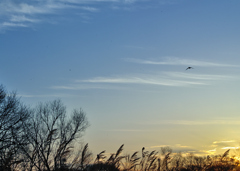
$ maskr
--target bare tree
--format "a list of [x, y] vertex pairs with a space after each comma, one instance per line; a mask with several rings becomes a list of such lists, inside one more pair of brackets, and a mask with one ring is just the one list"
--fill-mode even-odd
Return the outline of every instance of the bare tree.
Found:
[[8, 93], [2, 85], [0, 85], [0, 170], [11, 170], [15, 167], [20, 163], [22, 162], [23, 158], [23, 157], [20, 151], [19, 147], [15, 141], [15, 137], [16, 138], [20, 141], [22, 146], [26, 146], [26, 144], [24, 144], [23, 135], [23, 128], [22, 126], [29, 116], [29, 113], [28, 108], [21, 103], [19, 98], [16, 97], [16, 93], [12, 92]]
[[[88, 122], [84, 112], [80, 109], [81, 110], [74, 110], [71, 115], [67, 115], [66, 108], [60, 100], [56, 100], [46, 103], [41, 103], [35, 108], [31, 111], [32, 113], [31, 117], [25, 125], [24, 124], [25, 137], [28, 143], [28, 147], [22, 146], [21, 150], [25, 155], [28, 160], [28, 169], [31, 170], [34, 168], [38, 170], [56, 170], [64, 166], [66, 161], [69, 157], [72, 151], [75, 142], [79, 141], [83, 133], [88, 126]], [[21, 143], [18, 141], [19, 145]]]

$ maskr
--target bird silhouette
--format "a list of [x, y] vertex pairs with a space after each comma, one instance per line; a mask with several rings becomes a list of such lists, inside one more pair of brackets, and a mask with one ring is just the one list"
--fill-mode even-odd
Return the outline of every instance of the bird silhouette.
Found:
[[186, 70], [191, 69], [195, 69], [192, 67], [187, 67]]

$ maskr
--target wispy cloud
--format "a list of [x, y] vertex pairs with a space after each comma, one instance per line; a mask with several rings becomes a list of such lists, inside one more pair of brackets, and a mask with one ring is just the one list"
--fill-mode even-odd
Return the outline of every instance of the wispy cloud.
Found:
[[195, 74], [191, 73], [175, 72], [166, 72], [165, 74], [172, 77], [179, 78], [187, 79], [200, 80], [226, 80], [233, 79], [237, 78], [235, 76], [223, 75], [219, 75], [203, 74]]
[[240, 147], [238, 141], [234, 140], [219, 140], [217, 141], [212, 142], [212, 145], [210, 146], [215, 148], [211, 151], [212, 150], [208, 150], [209, 153], [212, 154], [222, 153], [229, 149], [234, 150], [239, 150]]
[[0, 2], [0, 29], [3, 30], [7, 30], [8, 28], [17, 27], [30, 27], [32, 23], [36, 23], [42, 21], [40, 19], [43, 14], [47, 14], [54, 13], [54, 10], [59, 9], [67, 8], [67, 6], [64, 7], [63, 4], [55, 3], [51, 3], [47, 1], [37, 1], [31, 2], [33, 1], [26, 2], [22, 1], [20, 2], [4, 0]]
[[34, 23], [35, 22], [39, 22], [39, 20], [31, 18], [29, 18], [24, 15], [13, 15], [10, 19], [11, 22], [19, 23], [20, 21], [20, 23], [23, 22], [30, 22]]
[[[0, 3], [0, 30], [6, 30], [13, 27], [29, 27], [33, 24], [39, 23], [43, 23], [48, 20], [48, 16], [47, 18], [45, 14], [59, 16], [64, 10], [71, 9], [77, 9], [79, 14], [80, 11], [84, 11], [92, 13], [93, 12], [97, 12], [101, 10], [97, 6], [104, 3], [104, 7], [109, 6], [115, 4], [117, 5], [126, 4], [124, 5], [138, 3], [136, 2], [140, 0], [54, 0], [48, 1], [50, 0], [34, 1], [25, 1], [27, 0], [18, 1], [2, 0]], [[73, 13], [75, 12], [70, 11]]]
[[217, 144], [228, 143], [232, 143], [237, 141], [234, 140], [227, 140], [223, 141], [214, 141], [213, 144]]
[[[183, 145], [179, 144], [171, 145], [158, 145], [147, 147], [145, 148], [148, 149], [157, 149], [166, 147], [170, 147], [171, 148], [173, 153], [177, 153], [181, 152], [182, 155], [186, 155], [190, 153], [192, 153], [197, 156], [202, 156], [211, 155], [222, 154], [227, 150], [229, 149], [234, 150], [239, 150], [240, 148], [240, 146], [235, 144], [236, 145], [228, 143], [229, 146], [228, 146], [221, 144], [218, 145], [213, 148], [211, 146], [207, 147], [206, 146], [202, 147], [196, 147]], [[203, 148], [205, 149], [202, 149]]]
[[[18, 23], [8, 22], [4, 22], [3, 24], [2, 22], [2, 27], [27, 27], [27, 25], [26, 24]], [[0, 26], [0, 28], [1, 28], [1, 27]]]
[[36, 94], [18, 94], [18, 97], [29, 98], [42, 98], [51, 97], [49, 98], [53, 97], [55, 98], [66, 97], [73, 97], [78, 95], [64, 94], [40, 94], [42, 95]]
[[208, 85], [211, 83], [207, 81], [220, 80], [228, 80], [236, 78], [234, 76], [222, 75], [218, 75], [198, 74], [191, 73], [175, 72], [162, 72], [160, 73], [146, 75], [126, 76], [105, 77], [97, 77], [89, 79], [83, 80], [77, 80], [77, 82], [94, 83], [101, 83], [122, 84], [147, 84], [152, 85], [171, 86], [181, 86], [202, 85]]
[[67, 85], [57, 85], [49, 87], [52, 89], [73, 90], [92, 89], [122, 89], [131, 88], [131, 85], [153, 86], [158, 87], [156, 86], [177, 87], [202, 86], [208, 86], [214, 84], [214, 82], [223, 81], [227, 81], [237, 79], [233, 76], [223, 75], [217, 75], [199, 74], [179, 72], [159, 72], [161, 73], [143, 74], [135, 74], [118, 76], [100, 77], [95, 77], [87, 79], [79, 80], [75, 80], [75, 82]]
[[148, 76], [144, 77], [137, 77], [138, 76], [134, 77], [98, 77], [90, 79], [84, 80], [79, 80], [78, 82], [96, 83], [100, 83], [121, 84], [141, 84], [150, 85], [169, 86], [181, 86], [200, 85], [206, 85], [206, 83], [194, 81], [188, 81], [176, 80], [164, 78], [160, 78]]
[[160, 65], [176, 65], [193, 66], [210, 67], [239, 67], [239, 65], [225, 64], [210, 62], [203, 61], [197, 60], [187, 59], [172, 57], [166, 57], [156, 60], [149, 60], [141, 59], [129, 58], [125, 59], [126, 61], [131, 62], [142, 64]]
[[[240, 123], [240, 121], [234, 120], [224, 120], [218, 119], [214, 120], [215, 119], [211, 120], [195, 120], [197, 121], [193, 120], [169, 120], [161, 121], [160, 124], [164, 124], [181, 125], [197, 126], [202, 125], [239, 125]], [[159, 125], [159, 122], [158, 123]]]
[[240, 147], [224, 147], [221, 149], [239, 149]]
[[149, 132], [149, 130], [139, 129], [107, 129], [103, 131], [112, 132]]
[[[153, 121], [154, 120], [141, 122], [136, 122], [136, 124], [145, 125], [180, 125], [193, 126], [197, 126], [214, 125], [239, 125], [240, 123], [240, 121], [235, 118], [235, 119], [230, 118], [226, 119], [222, 119], [216, 118], [218, 119], [200, 120], [169, 120]], [[226, 142], [215, 142], [212, 144], [219, 144], [224, 143]], [[227, 142], [228, 143], [231, 141]]]
[[[181, 152], [183, 155], [191, 153], [194, 153], [194, 155], [202, 156], [203, 155], [212, 155], [221, 154], [225, 152], [225, 151], [229, 149], [234, 150], [239, 150], [240, 148], [239, 144], [235, 143], [238, 141], [234, 140], [226, 140], [224, 141], [216, 141], [211, 144], [215, 144], [217, 143], [218, 144], [213, 146], [215, 147], [213, 149], [212, 145], [206, 146], [204, 146], [205, 149], [201, 149], [202, 147], [195, 147], [178, 144], [172, 145], [158, 145], [147, 147], [148, 148], [152, 148], [156, 149], [159, 148], [170, 147], [173, 151], [174, 152]], [[205, 148], [209, 148], [207, 149]]]
[[108, 89], [106, 90], [113, 89], [124, 89], [124, 87], [107, 85], [108, 86], [104, 85], [100, 85], [84, 84], [69, 84], [71, 85], [57, 86], [53, 86], [49, 87], [52, 89], [59, 90], [79, 90], [94, 89]]
[[150, 148], [155, 148], [168, 147], [175, 148], [173, 147], [182, 148], [191, 148], [193, 147], [179, 144], [174, 144], [176, 145], [162, 145], [150, 146]]

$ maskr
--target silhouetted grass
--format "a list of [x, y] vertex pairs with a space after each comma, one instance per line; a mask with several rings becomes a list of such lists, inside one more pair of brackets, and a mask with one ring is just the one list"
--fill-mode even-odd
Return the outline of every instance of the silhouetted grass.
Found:
[[232, 171], [230, 170], [240, 171], [239, 162], [232, 157], [228, 157], [230, 149], [228, 150], [222, 155], [211, 156], [204, 157], [206, 156], [195, 156], [192, 154], [183, 157], [181, 153], [173, 154], [171, 149], [167, 147], [161, 149], [161, 153], [156, 151], [145, 151], [145, 148], [143, 147], [141, 152], [142, 154], [138, 156], [139, 152], [134, 152], [133, 154], [121, 155], [123, 150], [123, 145], [121, 145], [117, 152], [113, 154], [112, 153], [108, 159], [107, 158], [104, 151], [98, 154], [95, 160], [91, 165], [87, 165], [83, 170], [90, 171], [98, 171], [102, 170], [109, 171]]

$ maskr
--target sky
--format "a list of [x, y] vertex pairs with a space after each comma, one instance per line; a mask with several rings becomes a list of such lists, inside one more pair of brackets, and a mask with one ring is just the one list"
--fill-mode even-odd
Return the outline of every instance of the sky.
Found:
[[[239, 20], [240, 12], [240, 1], [234, 0], [118, 0], [0, 0], [0, 82], [10, 91], [15, 90], [25, 104], [34, 106], [39, 102], [45, 102], [57, 99], [61, 99], [70, 113], [74, 109], [82, 108], [85, 112], [90, 123], [90, 127], [85, 132], [83, 140], [95, 154], [105, 150], [109, 153], [113, 153], [124, 143], [124, 153], [139, 152], [143, 146], [147, 150], [159, 150], [165, 146], [171, 147], [174, 152], [193, 153], [197, 155], [204, 155], [219, 154], [229, 149], [238, 149], [240, 145], [240, 87], [240, 24]], [[187, 66], [194, 68], [186, 70]]]

